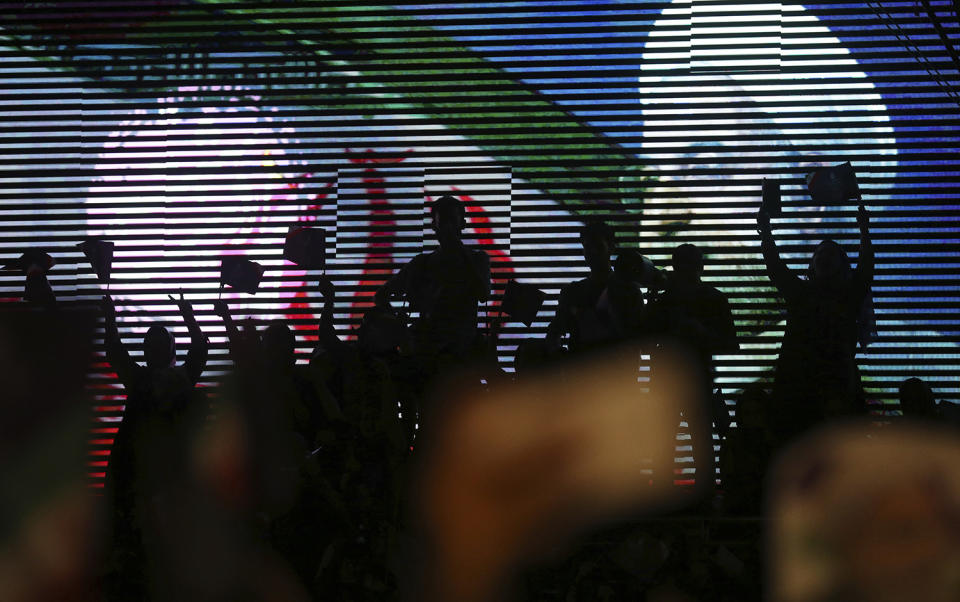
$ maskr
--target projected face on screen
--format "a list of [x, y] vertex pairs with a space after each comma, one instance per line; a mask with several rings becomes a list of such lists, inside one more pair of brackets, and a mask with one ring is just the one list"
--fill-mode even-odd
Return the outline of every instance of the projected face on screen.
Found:
[[[645, 208], [644, 219], [648, 227], [665, 235], [684, 227], [707, 228], [703, 235], [754, 232], [753, 217], [760, 203], [757, 168], [763, 169], [765, 177], [778, 178], [785, 202], [823, 212], [823, 217], [806, 222], [813, 228], [798, 227], [811, 235], [811, 244], [819, 240], [814, 222], [829, 217], [828, 209], [851, 211], [852, 207], [812, 207], [802, 176], [817, 166], [849, 161], [873, 177], [885, 175], [895, 166], [895, 140], [883, 100], [863, 71], [845, 70], [843, 83], [824, 83], [816, 64], [856, 68], [857, 63], [846, 48], [799, 5], [780, 5], [779, 15], [772, 16], [767, 38], [757, 38], [757, 26], [744, 27], [744, 16], [732, 13], [726, 22], [721, 17], [700, 26], [710, 45], [737, 47], [743, 43], [754, 45], [754, 50], [705, 49], [698, 45], [696, 13], [691, 17], [692, 42], [671, 40], [678, 19], [690, 14], [690, 4], [676, 2], [658, 19], [645, 46], [638, 88], [645, 126], [640, 156], [654, 163], [669, 162], [658, 170], [658, 182], [649, 190], [651, 201]], [[714, 204], [704, 209], [709, 218], [657, 206], [657, 199], [674, 200], [677, 195], [682, 200]], [[844, 111], [870, 112], [871, 127], [845, 124]], [[818, 47], [811, 66], [796, 57], [807, 50], [791, 50], [816, 41]], [[746, 221], [741, 208], [716, 208], [717, 202], [736, 200], [751, 204]], [[779, 39], [781, 27], [794, 32], [786, 42]], [[870, 205], [870, 185], [861, 185], [865, 202]], [[761, 109], [762, 103], [782, 106], [783, 115], [775, 109]], [[825, 105], [836, 115], [818, 116]], [[716, 219], [724, 212], [741, 215], [728, 219]], [[747, 13], [758, 5], [736, 5]], [[695, 107], [712, 101], [722, 106]], [[851, 221], [847, 238], [856, 232]], [[737, 148], [761, 144], [763, 149]], [[806, 33], [810, 39], [796, 38], [797, 33]], [[711, 170], [720, 175], [696, 175]], [[766, 58], [751, 59], [750, 52]], [[810, 129], [810, 119], [816, 120], [815, 129]]]
[[[869, 69], [803, 5], [773, 3], [790, 35], [777, 42], [778, 63], [762, 64], [763, 74], [739, 71], [705, 73], [719, 58], [698, 47], [691, 51], [678, 24], [695, 12], [698, 1], [661, 4], [626, 3], [570, 2], [561, 10], [537, 3], [517, 3], [531, 27], [518, 35], [515, 23], [490, 17], [486, 4], [475, 4], [476, 15], [485, 19], [469, 26], [451, 25], [442, 10], [406, 5], [423, 22], [464, 45], [483, 37], [472, 49], [497, 70], [498, 81], [519, 81], [596, 130], [614, 148], [636, 154], [646, 172], [657, 177], [645, 199], [643, 224], [658, 242], [656, 261], [664, 267], [672, 233], [700, 236], [721, 259], [729, 247], [728, 269], [758, 264], [755, 249], [723, 242], [733, 232], [753, 236], [760, 174], [793, 173], [782, 189], [788, 209], [802, 205], [807, 197], [799, 176], [815, 163], [850, 160], [875, 181], [861, 185], [869, 206], [872, 186], [891, 186], [896, 165], [895, 134], [881, 92], [870, 82]], [[276, 317], [316, 314], [298, 294], [303, 274], [280, 258], [281, 241], [289, 226], [304, 219], [332, 229], [328, 242], [334, 279], [343, 288], [374, 283], [375, 261], [366, 273], [338, 273], [338, 258], [356, 252], [347, 234], [335, 228], [345, 206], [338, 185], [350, 181], [365, 198], [390, 199], [410, 192], [390, 169], [437, 166], [455, 157], [466, 165], [510, 164], [480, 148], [485, 144], [441, 127], [437, 115], [397, 114], [417, 127], [386, 125], [394, 116], [349, 127], [343, 124], [364, 119], [358, 115], [330, 115], [320, 104], [302, 107], [309, 118], [288, 117], [301, 110], [237, 87], [157, 91], [156, 105], [148, 109], [142, 91], [128, 98], [103, 80], [91, 86], [86, 74], [73, 73], [79, 99], [87, 88], [107, 93], [110, 108], [99, 109], [95, 100], [83, 106], [99, 132], [115, 128], [107, 143], [85, 148], [99, 175], [91, 182], [76, 180], [77, 195], [85, 197], [87, 233], [116, 240], [123, 265], [112, 285], [118, 304], [139, 310], [129, 321], [152, 319], [158, 309], [174, 312], [165, 295], [180, 287], [200, 305], [213, 299], [220, 257], [230, 245], [263, 263], [269, 272], [256, 298], [224, 291], [241, 316], [248, 305]], [[507, 235], [506, 249], [522, 251], [523, 261], [503, 261], [522, 274], [553, 272], [537, 284], [552, 292], [585, 271], [571, 259], [581, 254], [576, 236], [554, 237], [532, 228], [530, 238]], [[530, 201], [511, 199], [512, 219], [518, 223], [558, 224], [556, 216], [575, 226], [582, 218], [582, 206], [559, 207], [527, 187]], [[502, 217], [472, 214], [472, 240], [504, 241]], [[821, 238], [816, 222], [834, 219], [830, 211], [821, 211], [783, 234], [809, 237], [810, 247]], [[614, 111], [582, 95], [594, 89], [605, 94], [607, 84], [619, 88]], [[367, 225], [406, 225], [424, 217], [395, 213], [366, 220]], [[479, 191], [446, 184], [429, 190], [425, 180], [420, 200], [448, 191], [469, 198]], [[385, 246], [399, 263], [430, 242], [428, 237], [408, 247]], [[562, 67], [571, 79], [561, 82], [541, 61], [575, 61]], [[848, 216], [839, 235], [851, 249], [857, 230]], [[692, 108], [693, 101], [706, 96], [720, 101], [710, 108]], [[584, 43], [561, 48], [556, 39], [568, 40], [584, 31]], [[621, 23], [604, 12], [608, 7], [635, 18]], [[742, 32], [731, 28], [713, 41], [735, 41]], [[920, 123], [916, 136], [931, 139], [933, 125]], [[609, 28], [609, 39], [587, 33], [597, 24]], [[670, 198], [682, 200], [685, 210], [657, 205]], [[565, 256], [564, 267], [556, 270], [552, 251]], [[556, 15], [572, 24], [569, 32], [557, 27]], [[811, 130], [803, 112], [808, 110], [818, 129]], [[344, 299], [349, 309], [359, 296], [352, 292]], [[751, 139], [757, 145], [752, 150], [738, 146]], [[162, 181], [142, 175], [160, 170]], [[827, 74], [831, 83], [818, 82], [818, 73]], [[43, 188], [25, 186], [43, 198]], [[820, 151], [835, 142], [844, 148]], [[796, 266], [807, 258], [787, 257]], [[521, 52], [531, 63], [515, 60]], [[735, 210], [723, 205], [735, 198]], [[85, 127], [73, 122], [62, 129]]]
[[[164, 186], [164, 260], [149, 262], [171, 283], [202, 275], [196, 272], [176, 272], [177, 263], [193, 268], [201, 260], [206, 278], [215, 277], [221, 251], [211, 249], [206, 257], [185, 257], [176, 246], [193, 247], [198, 241], [175, 227], [191, 219], [201, 200], [225, 216], [205, 219], [207, 241], [236, 246], [247, 253], [269, 246], [276, 251], [291, 220], [317, 219], [318, 208], [337, 206], [336, 184], [346, 170], [373, 171], [350, 174], [360, 195], [382, 187], [385, 199], [409, 194], [391, 188], [391, 181], [402, 188], [409, 185], [391, 175], [391, 170], [417, 165], [419, 157], [436, 149], [420, 148], [416, 139], [404, 144], [403, 131], [392, 137], [376, 135], [372, 126], [361, 146], [354, 140], [343, 140], [343, 156], [321, 166], [302, 161], [282, 150], [286, 140], [303, 141], [295, 123], [277, 120], [277, 111], [244, 90], [223, 90], [225, 100], [210, 100], [210, 89], [202, 92], [209, 105], [199, 110], [181, 107], [198, 92], [184, 89], [181, 95], [161, 100], [166, 107], [151, 115], [141, 110], [142, 119], [121, 124], [114, 147], [105, 149], [102, 162], [128, 155], [133, 148], [165, 162], [169, 174]], [[751, 216], [717, 220], [716, 212], [740, 210], [705, 208], [704, 213], [656, 207], [657, 195], [679, 194], [694, 207], [701, 200], [715, 202], [723, 196], [758, 200], [759, 192], [746, 168], [757, 159], [771, 155], [770, 149], [742, 153], [744, 173], [714, 177], [709, 198], [701, 195], [705, 188], [696, 185], [697, 176], [671, 175], [671, 171], [738, 166], [720, 155], [735, 152], [729, 139], [734, 135], [779, 137], [779, 163], [765, 165], [772, 171], [805, 168], [831, 157], [799, 150], [790, 141], [799, 119], [768, 113], [758, 118], [754, 101], [769, 100], [771, 91], [783, 90], [785, 100], [804, 94], [821, 105], [868, 110], [876, 114], [871, 140], [838, 125], [844, 118], [823, 119], [822, 141], [840, 141], [874, 154], [890, 154], [891, 161], [871, 164], [870, 170], [893, 165], [892, 131], [881, 98], [863, 72], [852, 70], [842, 92], [819, 86], [803, 74], [779, 74], [772, 85], [770, 73], [690, 74], [690, 67], [709, 66], [711, 56], [686, 54], [675, 64], [677, 75], [644, 75], [650, 65], [664, 69], [663, 57], [676, 50], [676, 42], [661, 41], [672, 34], [667, 26], [683, 8], [667, 8], [654, 26], [645, 45], [638, 88], [642, 119], [665, 129], [645, 131], [638, 153], [641, 158], [673, 161], [659, 171], [644, 211], [644, 225], [660, 237], [682, 229], [708, 227], [698, 232], [705, 236], [755, 231]], [[263, 310], [266, 297], [277, 315], [313, 315], [295, 290], [302, 284], [293, 267], [276, 256], [258, 259], [269, 268], [257, 306]], [[798, 4], [782, 7], [783, 19], [814, 34], [832, 64], [853, 66], [857, 63], [835, 37], [823, 46], [825, 29]], [[736, 108], [692, 111], [675, 105], [695, 92], [723, 98]], [[807, 195], [799, 182], [783, 186], [787, 202]], [[164, 124], [177, 133], [176, 141], [158, 141], [153, 129]], [[349, 241], [335, 233], [334, 254], [350, 254]], [[136, 183], [136, 176], [104, 176], [104, 184]], [[242, 314], [249, 297], [227, 291], [227, 295]], [[224, 187], [217, 169], [232, 170], [237, 185]], [[342, 285], [373, 284], [376, 280], [363, 276], [337, 281]], [[402, 260], [419, 249], [394, 246], [395, 259]], [[381, 159], [359, 158], [368, 148], [375, 148]], [[665, 141], [673, 138], [691, 140], [684, 149]], [[410, 216], [392, 215], [389, 220], [401, 227]], [[850, 100], [849, 88], [858, 88], [855, 105], [836, 101]], [[469, 145], [438, 128], [437, 135]], [[325, 224], [335, 230], [336, 209]], [[276, 166], [269, 178], [262, 177], [264, 167]], [[313, 132], [309, 135], [329, 144], [331, 140]], [[472, 163], [491, 161], [479, 153]], [[576, 240], [569, 241], [570, 252], [578, 252]], [[741, 32], [730, 29], [731, 42]], [[838, 161], [857, 157], [837, 154]], [[428, 198], [444, 191], [425, 191]], [[721, 126], [716, 129], [703, 129], [703, 124]], [[447, 189], [468, 196], [471, 191]], [[810, 228], [811, 244], [818, 237]], [[301, 179], [308, 174], [316, 176], [312, 181]], [[790, 61], [789, 50], [780, 59]], [[364, 185], [363, 179], [381, 181]], [[198, 176], [200, 170], [215, 172]], [[228, 153], [218, 149], [233, 146]]]
[[[868, 206], [877, 199], [867, 179], [890, 180], [896, 165], [894, 133], [882, 98], [846, 48], [800, 5], [782, 5], [767, 29], [743, 26], [744, 18], [735, 16], [699, 24], [695, 13], [691, 17], [691, 42], [672, 39], [677, 21], [690, 14], [690, 5], [665, 8], [645, 46], [638, 89], [645, 128], [639, 156], [659, 166], [659, 180], [651, 187], [644, 213], [644, 225], [667, 238], [677, 231], [701, 235], [712, 247], [710, 263], [726, 268], [762, 264], [755, 246], [744, 247], [742, 239], [754, 239], [761, 193], [760, 176], [779, 180], [786, 212], [778, 225], [778, 236], [803, 240], [808, 250], [795, 254], [780, 252], [801, 274], [810, 259], [810, 249], [824, 238], [837, 238], [854, 258], [858, 235], [852, 215], [856, 201], [834, 207], [814, 206], [802, 176], [818, 166], [849, 161], [861, 171], [861, 191]], [[758, 287], [768, 285], [766, 274], [739, 278], [740, 285], [723, 287], [731, 297], [754, 298]], [[781, 314], [773, 312], [743, 326], [750, 331], [777, 330]], [[744, 47], [741, 42], [754, 45], [754, 52], [769, 58], [751, 61], [750, 50], [734, 51], [698, 46], [698, 26], [707, 29], [699, 39], [716, 46]], [[863, 128], [862, 118], [844, 117], [844, 111], [869, 112], [870, 126]], [[807, 51], [799, 49], [816, 41], [817, 55], [800, 59]], [[823, 71], [835, 79], [840, 66], [845, 81], [824, 83]], [[735, 369], [719, 380], [736, 386], [738, 379]], [[683, 211], [668, 206], [679, 201], [694, 209]], [[844, 225], [840, 230], [824, 230], [827, 221]], [[789, 218], [793, 209], [803, 209], [804, 219]], [[732, 10], [756, 10], [756, 5], [738, 5]], [[758, 360], [771, 351], [757, 348]], [[780, 39], [781, 29], [792, 32], [789, 38]], [[836, 211], [846, 211], [846, 218], [837, 217]], [[758, 30], [769, 38], [757, 38]], [[823, 107], [831, 111], [822, 117]]]

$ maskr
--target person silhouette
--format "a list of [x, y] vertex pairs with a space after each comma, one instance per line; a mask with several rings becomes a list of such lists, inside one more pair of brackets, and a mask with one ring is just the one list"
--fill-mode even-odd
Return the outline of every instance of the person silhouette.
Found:
[[658, 334], [670, 337], [684, 346], [693, 353], [700, 369], [703, 388], [707, 394], [713, 390], [714, 370], [713, 355], [736, 352], [740, 348], [730, 305], [724, 293], [702, 281], [704, 269], [703, 252], [693, 244], [683, 244], [676, 248], [672, 256], [672, 271], [667, 276], [663, 292], [653, 301], [648, 309], [650, 316], [646, 321]]
[[781, 421], [780, 429], [783, 435], [793, 435], [825, 419], [864, 412], [865, 405], [859, 370], [855, 359], [858, 340], [863, 347], [867, 341], [864, 331], [869, 325], [870, 292], [874, 269], [874, 256], [869, 234], [869, 216], [864, 206], [860, 204], [857, 218], [860, 234], [859, 261], [855, 269], [841, 246], [833, 240], [824, 240], [813, 251], [805, 281], [793, 273], [779, 255], [772, 233], [769, 215], [762, 207], [758, 214], [758, 229], [769, 278], [786, 304], [786, 326], [775, 370], [773, 395]]
[[419, 317], [413, 324], [413, 344], [415, 353], [425, 360], [427, 371], [435, 372], [437, 362], [443, 358], [454, 361], [469, 354], [478, 339], [478, 306], [489, 299], [491, 287], [490, 264], [489, 257], [483, 250], [471, 248], [463, 243], [462, 234], [466, 224], [466, 211], [462, 202], [451, 196], [443, 196], [430, 205], [432, 226], [439, 242], [439, 249], [419, 254], [406, 264], [376, 291], [374, 299], [376, 305], [386, 309], [392, 296], [400, 296], [407, 300], [411, 311], [419, 313]]
[[730, 512], [758, 515], [762, 512], [762, 495], [767, 467], [774, 449], [775, 435], [769, 426], [770, 397], [765, 388], [765, 384], [758, 380], [745, 386], [737, 402], [736, 409], [737, 427], [728, 431], [719, 454], [719, 466], [724, 492], [724, 508]]
[[21, 256], [1, 268], [5, 270], [17, 270], [25, 277], [25, 283], [23, 297], [24, 302], [35, 307], [52, 308], [56, 306], [56, 296], [47, 277], [48, 272], [55, 264], [53, 257], [41, 249], [35, 248], [27, 248]]
[[637, 340], [645, 339], [651, 330], [651, 326], [647, 321], [644, 288], [651, 299], [657, 291], [662, 289], [665, 281], [665, 272], [656, 268], [652, 261], [643, 255], [636, 249], [622, 249], [618, 253], [613, 266], [613, 273], [608, 284], [608, 294], [618, 330], [622, 338]]
[[[308, 447], [313, 444], [318, 430], [325, 428], [342, 417], [337, 402], [317, 379], [316, 370], [297, 364], [296, 336], [287, 324], [279, 320], [272, 320], [260, 334], [253, 328], [242, 334], [233, 319], [225, 301], [219, 300], [214, 303], [214, 312], [223, 319], [229, 343], [230, 352], [235, 365], [248, 377], [252, 374], [257, 375], [256, 382], [249, 385], [262, 390], [260, 406], [268, 405], [272, 407], [251, 408], [262, 419], [275, 424], [280, 431], [299, 438]], [[318, 289], [324, 300], [324, 307], [318, 327], [317, 344], [310, 358], [318, 356], [325, 352], [336, 354], [343, 344], [337, 336], [333, 324], [334, 300], [334, 285], [325, 275], [318, 278]]]
[[[105, 318], [105, 341], [107, 360], [115, 371], [128, 396], [127, 412], [131, 412], [131, 416], [141, 411], [180, 411], [188, 403], [193, 389], [203, 372], [207, 359], [208, 343], [199, 326], [189, 302], [184, 299], [181, 292], [179, 300], [175, 300], [189, 332], [191, 340], [184, 363], [176, 366], [176, 346], [174, 337], [164, 326], [157, 324], [150, 326], [143, 340], [143, 357], [145, 365], [140, 365], [131, 358], [119, 335], [115, 306], [111, 297], [103, 296], [103, 307]], [[124, 423], [129, 418], [125, 412]]]
[[33, 262], [26, 270], [26, 281], [23, 299], [27, 302], [42, 307], [53, 307], [56, 303], [56, 297], [47, 277], [46, 270]]
[[192, 339], [184, 364], [176, 365], [175, 339], [163, 325], [155, 324], [149, 328], [143, 340], [144, 366], [131, 358], [119, 335], [115, 306], [110, 296], [104, 296], [102, 305], [105, 318], [105, 343], [107, 360], [116, 373], [126, 393], [125, 409], [111, 451], [108, 475], [108, 490], [113, 506], [111, 563], [119, 572], [108, 580], [108, 588], [138, 595], [144, 591], [144, 565], [148, 556], [154, 558], [159, 552], [157, 546], [163, 541], [160, 511], [163, 498], [182, 487], [191, 472], [190, 446], [204, 404], [196, 403], [194, 387], [202, 375], [207, 360], [208, 344], [196, 320], [191, 305], [181, 294], [177, 304]]
[[[569, 335], [568, 348], [573, 353], [596, 350], [621, 341], [628, 335], [629, 325], [634, 322], [634, 314], [638, 312], [642, 298], [638, 295], [621, 294], [625, 288], [614, 272], [611, 256], [616, 250], [614, 230], [604, 222], [590, 222], [581, 229], [580, 239], [589, 273], [586, 278], [566, 284], [561, 290], [554, 319], [547, 328], [546, 345], [553, 350], [559, 349], [564, 336]], [[633, 302], [621, 303], [625, 299], [629, 299]]]
[[[702, 402], [713, 410], [717, 430], [723, 436], [728, 418], [721, 391], [714, 392], [715, 369], [714, 354], [735, 353], [739, 349], [736, 330], [730, 306], [725, 294], [702, 280], [704, 261], [702, 250], [691, 244], [683, 244], [676, 248], [672, 256], [672, 270], [658, 286], [664, 290], [652, 296], [642, 321], [648, 334], [652, 335], [656, 345], [651, 351], [651, 386], [656, 386], [660, 364], [659, 359], [665, 348], [682, 353], [689, 361], [691, 379], [696, 382]], [[712, 486], [715, 471], [712, 434], [707, 422], [702, 429], [688, 425], [694, 455], [697, 475], [712, 475], [705, 478], [697, 478], [698, 488]]]

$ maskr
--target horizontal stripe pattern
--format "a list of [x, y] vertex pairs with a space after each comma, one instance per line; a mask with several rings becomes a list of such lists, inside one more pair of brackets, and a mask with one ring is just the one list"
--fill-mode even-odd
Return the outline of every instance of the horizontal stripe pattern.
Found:
[[[804, 188], [804, 177], [815, 165], [852, 161], [868, 206], [878, 261], [874, 293], [880, 336], [859, 358], [870, 396], [877, 404], [893, 402], [898, 381], [913, 374], [929, 380], [941, 399], [960, 397], [960, 239], [959, 75], [952, 51], [960, 44], [960, 28], [952, 2], [931, 2], [938, 22], [905, 3], [744, 4], [713, 1], [394, 4], [331, 2], [234, 2], [170, 0], [161, 2], [31, 3], [0, 14], [0, 262], [31, 246], [47, 248], [58, 261], [49, 278], [61, 299], [96, 299], [103, 291], [75, 244], [90, 235], [117, 242], [111, 292], [119, 302], [122, 333], [133, 350], [152, 320], [172, 326], [183, 344], [187, 335], [166, 295], [182, 287], [213, 343], [206, 387], [229, 368], [221, 325], [212, 313], [221, 254], [238, 252], [267, 266], [260, 294], [226, 294], [239, 316], [291, 321], [306, 354], [320, 304], [306, 273], [281, 259], [284, 234], [295, 225], [327, 228], [327, 272], [337, 284], [337, 326], [346, 334], [379, 282], [432, 240], [425, 201], [452, 193], [470, 207], [468, 237], [490, 253], [498, 291], [508, 277], [537, 283], [549, 296], [532, 329], [508, 322], [501, 337], [501, 358], [508, 367], [518, 338], [543, 335], [562, 285], [585, 274], [576, 231], [585, 219], [604, 218], [617, 228], [620, 245], [637, 247], [662, 267], [680, 243], [694, 242], [708, 253], [707, 280], [728, 294], [734, 309], [743, 352], [720, 358], [720, 384], [733, 396], [745, 383], [768, 376], [782, 331], [782, 305], [772, 292], [758, 253], [755, 219], [762, 178], [778, 178], [783, 192], [784, 219], [775, 221], [777, 241], [790, 266], [802, 272], [815, 243], [835, 237], [856, 256], [855, 206], [815, 207]], [[124, 402], [105, 364], [96, 365], [89, 380], [97, 395], [91, 472], [100, 476]], [[0, 298], [17, 300], [23, 279], [5, 271], [0, 276]]]

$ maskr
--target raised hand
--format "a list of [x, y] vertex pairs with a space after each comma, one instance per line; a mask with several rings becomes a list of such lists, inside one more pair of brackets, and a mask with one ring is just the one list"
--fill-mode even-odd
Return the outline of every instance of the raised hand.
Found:
[[229, 309], [226, 301], [220, 299], [216, 299], [213, 304], [213, 309], [215, 314], [225, 320], [230, 317]]
[[105, 318], [108, 322], [116, 322], [116, 310], [114, 302], [109, 295], [104, 295], [101, 304], [102, 308]]
[[318, 289], [320, 293], [326, 301], [332, 301], [335, 294], [335, 287], [332, 281], [325, 275], [319, 276], [317, 281]]
[[249, 316], [242, 321], [242, 332], [245, 342], [259, 342], [259, 334], [257, 331], [256, 324], [253, 318]]
[[758, 231], [762, 234], [771, 233], [770, 217], [768, 211], [762, 206], [759, 210], [757, 215]]
[[183, 293], [181, 289], [179, 299], [177, 299], [172, 295], [168, 295], [168, 298], [176, 303], [183, 317], [188, 320], [193, 318], [193, 310], [190, 302], [184, 299]]

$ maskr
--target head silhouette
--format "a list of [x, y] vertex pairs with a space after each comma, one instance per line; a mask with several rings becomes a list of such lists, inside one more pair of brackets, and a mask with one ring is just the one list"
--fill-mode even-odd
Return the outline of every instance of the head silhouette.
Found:
[[613, 228], [603, 222], [590, 222], [581, 229], [580, 240], [583, 247], [585, 260], [592, 273], [609, 271], [611, 267], [611, 256], [615, 250], [615, 234]]
[[400, 317], [389, 311], [384, 311], [375, 307], [366, 311], [357, 332], [357, 343], [360, 349], [374, 355], [380, 355], [392, 353], [403, 345], [406, 334], [405, 325]]
[[767, 426], [767, 413], [770, 401], [769, 395], [761, 382], [754, 382], [745, 386], [738, 400], [736, 413], [738, 426], [745, 428], [762, 428]]
[[149, 369], [155, 369], [168, 367], [174, 363], [175, 359], [175, 339], [165, 327], [161, 325], [153, 325], [148, 330], [144, 337], [143, 343], [144, 355], [144, 359]]
[[703, 271], [704, 265], [703, 253], [697, 246], [688, 243], [683, 244], [676, 248], [672, 256], [672, 264], [674, 275], [679, 278], [685, 281], [699, 281]]
[[921, 418], [934, 416], [936, 412], [936, 404], [933, 393], [929, 386], [919, 378], [912, 377], [905, 380], [900, 384], [899, 391], [899, 399], [902, 411], [904, 416]]
[[466, 225], [466, 211], [462, 202], [454, 197], [447, 195], [439, 198], [431, 204], [431, 215], [432, 225], [441, 247], [446, 248], [458, 244], [461, 240], [462, 232]]
[[840, 245], [835, 241], [828, 239], [821, 242], [814, 251], [808, 271], [808, 279], [812, 282], [829, 285], [840, 283], [847, 279], [851, 270], [849, 259]]
[[616, 261], [614, 263], [614, 272], [620, 277], [625, 280], [638, 282], [644, 280], [645, 272], [645, 267], [644, 258], [637, 249], [623, 249], [618, 253]]
[[295, 349], [295, 335], [285, 323], [278, 321], [273, 321], [265, 329], [262, 336], [262, 349], [268, 366], [278, 368], [293, 366], [296, 362]]

